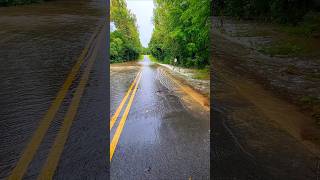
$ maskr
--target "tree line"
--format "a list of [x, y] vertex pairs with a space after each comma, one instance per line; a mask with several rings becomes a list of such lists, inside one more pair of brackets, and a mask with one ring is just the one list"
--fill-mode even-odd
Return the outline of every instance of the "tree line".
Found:
[[115, 26], [115, 30], [110, 33], [110, 56], [111, 62], [122, 62], [132, 60], [134, 60], [138, 58], [142, 47], [140, 42], [138, 28], [137, 29], [136, 19], [135, 15], [128, 10], [125, 0], [111, 0], [110, 18], [111, 22], [113, 22]]
[[296, 24], [301, 21], [305, 14], [312, 10], [319, 10], [319, 6], [317, 5], [316, 1], [308, 0], [213, 0], [213, 14], [216, 16], [228, 16], [240, 18], [245, 19], [257, 19], [265, 21], [275, 22], [279, 23]]
[[158, 60], [167, 63], [174, 63], [174, 59], [177, 59], [177, 65], [188, 67], [195, 67], [202, 68], [209, 64], [209, 45], [210, 40], [209, 36], [210, 24], [210, 10], [211, 0], [183, 0], [185, 1], [177, 0], [155, 0], [155, 7], [153, 20], [154, 26], [153, 34], [148, 46], [150, 53]]

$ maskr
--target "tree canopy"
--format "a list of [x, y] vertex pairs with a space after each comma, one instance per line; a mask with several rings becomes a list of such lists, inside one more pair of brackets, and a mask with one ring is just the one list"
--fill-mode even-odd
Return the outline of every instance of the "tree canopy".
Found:
[[205, 0], [155, 0], [155, 6], [153, 24], [154, 22], [154, 29], [151, 40], [149, 43], [149, 49], [152, 55], [160, 61], [170, 63], [176, 58], [179, 65], [190, 67], [203, 67], [209, 64], [209, 49], [210, 11], [211, 0]]
[[110, 33], [110, 56], [111, 62], [127, 61], [137, 59], [141, 50], [141, 45], [139, 37], [139, 33], [137, 28], [135, 15], [128, 10], [125, 0], [111, 0], [111, 15], [110, 19], [114, 24], [116, 28], [113, 32]]

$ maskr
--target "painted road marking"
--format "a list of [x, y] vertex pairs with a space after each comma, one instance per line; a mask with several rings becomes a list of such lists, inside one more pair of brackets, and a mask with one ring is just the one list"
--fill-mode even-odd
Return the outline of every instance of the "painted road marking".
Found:
[[133, 91], [131, 96], [127, 105], [124, 113], [120, 121], [113, 138], [112, 139], [110, 146], [110, 163], [111, 161], [116, 148], [121, 134], [126, 121], [128, 115], [133, 101], [138, 87], [140, 81], [142, 76], [142, 73], [141, 73]]
[[20, 158], [8, 179], [11, 180], [18, 180], [22, 178], [34, 156], [46, 133], [49, 127], [61, 105], [71, 85], [80, 69], [81, 65], [82, 65], [90, 47], [101, 27], [100, 25], [93, 34], [85, 48], [82, 51], [76, 63], [71, 70], [67, 77], [67, 78], [58, 93], [47, 112], [43, 118], [39, 123], [38, 127], [33, 134], [31, 139], [27, 145]]
[[[78, 108], [80, 104], [80, 101], [85, 89], [87, 83], [89, 79], [90, 73], [96, 59], [97, 51], [98, 53], [98, 49], [96, 46], [93, 51], [92, 55], [86, 67], [78, 85], [75, 92], [66, 114], [65, 114], [62, 126], [61, 126], [57, 136], [56, 137], [54, 142], [48, 155], [48, 157], [38, 177], [38, 180], [43, 180], [52, 179], [53, 176], [60, 159], [62, 153], [64, 148], [64, 146], [67, 140], [70, 129], [77, 113]], [[99, 46], [102, 38], [98, 38], [97, 44]]]
[[110, 130], [111, 130], [115, 123], [123, 107], [127, 100], [127, 99], [129, 96], [135, 84], [137, 79], [141, 72], [139, 72], [130, 86], [130, 87], [125, 96], [122, 100], [114, 115], [112, 117], [110, 121]]

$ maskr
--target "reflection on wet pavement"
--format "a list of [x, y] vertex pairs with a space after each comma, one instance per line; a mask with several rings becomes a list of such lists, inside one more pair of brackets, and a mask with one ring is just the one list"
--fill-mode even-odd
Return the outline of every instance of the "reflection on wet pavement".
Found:
[[[141, 80], [118, 144], [111, 162], [111, 179], [190, 179], [209, 179], [209, 122], [209, 113], [203, 110], [197, 111], [202, 108], [194, 102], [193, 106], [188, 106], [182, 96], [186, 96], [171, 80], [163, 75], [158, 66], [154, 64], [145, 56], [144, 61], [136, 64], [134, 69], [127, 68], [124, 64], [122, 71], [119, 64], [111, 65], [111, 117], [137, 73], [141, 70], [142, 74]], [[111, 131], [110, 138], [112, 139], [118, 126], [117, 122]]]

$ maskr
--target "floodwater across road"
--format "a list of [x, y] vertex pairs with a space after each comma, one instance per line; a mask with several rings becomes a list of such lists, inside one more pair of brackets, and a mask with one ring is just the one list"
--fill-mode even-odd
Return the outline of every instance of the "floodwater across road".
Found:
[[[112, 126], [110, 133], [110, 173], [111, 179], [190, 179], [209, 179], [210, 160], [209, 157], [210, 151], [209, 128], [210, 130], [209, 112], [198, 103], [191, 98], [172, 80], [168, 76], [162, 67], [151, 62], [147, 56], [144, 56], [143, 62], [134, 62], [111, 65], [110, 69], [111, 111], [111, 118], [121, 108], [121, 112], [115, 123], [111, 122]], [[128, 99], [125, 105], [121, 106], [122, 99]], [[127, 91], [130, 95], [126, 98]]]
[[108, 150], [106, 145], [109, 141], [107, 124], [108, 106], [108, 83], [107, 38], [107, 28], [105, 24], [106, 4], [104, 0], [58, 0], [23, 6], [11, 7], [1, 7], [0, 14], [0, 79], [0, 179], [81, 179], [86, 178], [105, 179], [109, 178], [109, 170], [108, 161], [105, 157]]

